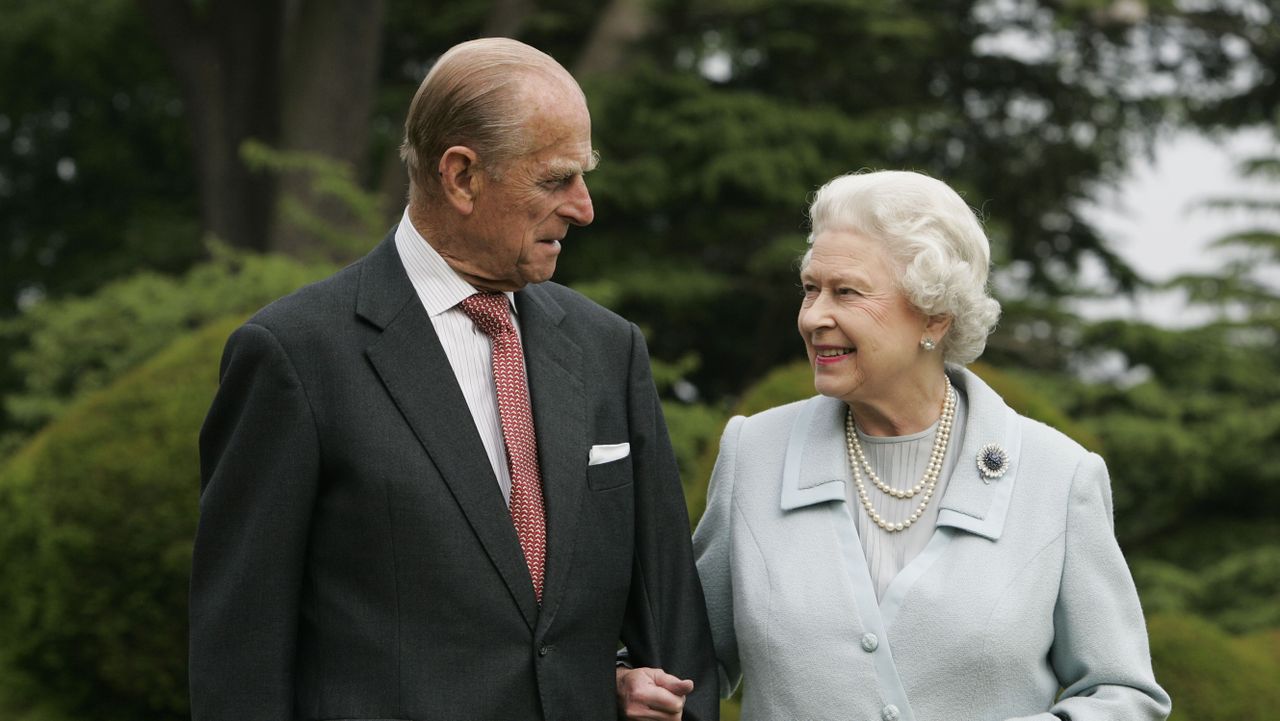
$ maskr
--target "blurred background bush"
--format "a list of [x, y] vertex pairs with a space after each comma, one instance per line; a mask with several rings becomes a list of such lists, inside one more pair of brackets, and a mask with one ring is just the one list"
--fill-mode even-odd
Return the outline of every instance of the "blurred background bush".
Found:
[[915, 168], [947, 180], [984, 214], [1005, 314], [977, 371], [1022, 412], [1058, 427], [1107, 458], [1115, 489], [1116, 526], [1147, 610], [1157, 674], [1175, 698], [1174, 720], [1273, 718], [1280, 667], [1280, 290], [1280, 151], [1249, 160], [1240, 173], [1273, 183], [1270, 195], [1205, 199], [1213, 208], [1249, 208], [1257, 226], [1218, 240], [1197, 271], [1158, 284], [1181, 294], [1199, 315], [1163, 325], [1079, 316], [1074, 300], [1146, 292], [1158, 285], [1121, 257], [1083, 211], [1168, 133], [1263, 128], [1280, 135], [1280, 8], [1265, 0], [959, 0], [907, 2], [884, 0], [460, 0], [445, 4], [395, 0], [0, 0], [0, 560], [0, 719], [47, 721], [186, 718], [186, 586], [199, 487], [195, 435], [216, 386], [220, 346], [233, 325], [256, 308], [360, 256], [399, 218], [407, 185], [395, 151], [411, 94], [435, 57], [454, 42], [488, 33], [516, 36], [549, 51], [580, 77], [589, 98], [602, 164], [590, 179], [598, 220], [568, 238], [557, 277], [638, 322], [647, 334], [693, 520], [699, 515], [725, 420], [813, 393], [794, 328], [796, 263], [806, 232], [803, 210], [815, 187], [836, 174], [862, 168]]

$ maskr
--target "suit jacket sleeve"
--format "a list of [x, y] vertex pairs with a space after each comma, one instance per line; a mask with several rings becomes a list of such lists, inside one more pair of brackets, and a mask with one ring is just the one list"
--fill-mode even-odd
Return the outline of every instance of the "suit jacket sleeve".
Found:
[[715, 663], [702, 591], [692, 554], [688, 517], [675, 459], [652, 378], [645, 343], [639, 329], [632, 325], [632, 350], [629, 375], [628, 408], [634, 482], [636, 526], [632, 582], [622, 634], [633, 665], [659, 667], [679, 677], [693, 680], [696, 688], [686, 700], [684, 718], [689, 721], [705, 721], [718, 718]]
[[709, 485], [707, 506], [695, 532], [693, 540], [698, 571], [703, 585], [719, 669], [720, 694], [727, 698], [733, 693], [742, 677], [734, 621], [734, 598], [731, 567], [732, 496], [736, 477], [739, 438], [744, 418], [738, 415], [730, 420], [723, 434], [718, 455]]
[[319, 450], [313, 415], [296, 371], [276, 337], [263, 326], [247, 324], [231, 335], [223, 356], [220, 387], [200, 434], [202, 480], [200, 518], [194, 550], [190, 604], [190, 682], [193, 721], [276, 720], [294, 718], [294, 657], [310, 510], [315, 497]]
[[1130, 721], [1154, 721], [1166, 718], [1170, 710], [1170, 698], [1154, 680], [1144, 619], [1132, 579], [1113, 532], [1109, 477], [1101, 457], [1089, 453], [1077, 469], [1069, 498], [1062, 580], [1054, 616], [1055, 639], [1049, 657], [1063, 689], [1058, 702], [1044, 715], [1032, 718], [1096, 721], [1123, 719]]

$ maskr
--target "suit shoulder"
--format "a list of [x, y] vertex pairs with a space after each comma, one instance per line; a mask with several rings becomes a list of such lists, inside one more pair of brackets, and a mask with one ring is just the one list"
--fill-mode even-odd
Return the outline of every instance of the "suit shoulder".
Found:
[[274, 301], [261, 309], [250, 318], [248, 323], [262, 326], [277, 334], [315, 325], [331, 324], [336, 310], [350, 311], [354, 308], [355, 298], [359, 282], [359, 270], [364, 260], [359, 260], [328, 277], [306, 285]]

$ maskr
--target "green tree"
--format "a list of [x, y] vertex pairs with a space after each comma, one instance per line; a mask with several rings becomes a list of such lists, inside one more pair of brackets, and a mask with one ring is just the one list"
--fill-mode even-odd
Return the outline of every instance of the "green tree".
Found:
[[17, 336], [27, 342], [7, 360], [21, 381], [4, 396], [4, 410], [11, 420], [6, 432], [0, 432], [0, 461], [29, 435], [56, 418], [82, 395], [101, 389], [144, 362], [179, 337], [207, 323], [230, 314], [247, 314], [275, 299], [334, 270], [324, 263], [305, 265], [283, 256], [258, 256], [224, 248], [216, 249], [212, 260], [194, 266], [181, 278], [144, 271], [111, 283], [88, 296], [42, 302], [21, 317], [0, 323], [0, 337]]
[[0, 470], [0, 557], [22, 561], [8, 564], [0, 582], [0, 692], [23, 699], [41, 699], [81, 718], [109, 721], [186, 719], [186, 598], [199, 483], [196, 432], [216, 388], [218, 354], [222, 341], [240, 319], [236, 317], [187, 336], [102, 391], [86, 396]]
[[[194, 185], [186, 168], [190, 163], [175, 89], [129, 0], [60, 0], [48, 3], [0, 0], [0, 205], [0, 319], [45, 296], [88, 293], [107, 279], [142, 269], [179, 272], [201, 254], [199, 226], [195, 219]], [[9, 349], [0, 345], [0, 357]]]
[[[1100, 439], [1098, 449], [1108, 461], [1113, 480], [1117, 534], [1126, 548], [1148, 610], [1197, 614], [1237, 634], [1280, 625], [1280, 522], [1280, 381], [1280, 286], [1276, 281], [1280, 265], [1280, 198], [1272, 196], [1219, 199], [1208, 204], [1216, 208], [1247, 208], [1257, 212], [1258, 226], [1220, 239], [1213, 248], [1226, 262], [1219, 268], [1175, 277], [1164, 286], [1183, 293], [1192, 306], [1211, 311], [1209, 321], [1186, 328], [1166, 328], [1123, 320], [1055, 322], [1047, 337], [1054, 349], [1016, 372], [1046, 392], [1066, 413]], [[1250, 176], [1280, 180], [1280, 156], [1247, 161], [1241, 169]], [[1033, 338], [1037, 321], [1026, 318], [1013, 331]]]
[[[1258, 68], [1255, 55], [1243, 50], [1231, 63], [1213, 42], [1263, 22], [1246, 12], [1218, 8], [1216, 26], [1163, 1], [1143, 4], [1131, 15], [1121, 3], [947, 2], [705, 0], [654, 3], [646, 37], [623, 73], [586, 76], [603, 163], [592, 179], [598, 220], [585, 234], [609, 242], [569, 241], [559, 276], [597, 291], [602, 275], [615, 308], [655, 328], [654, 353], [670, 359], [696, 348], [701, 365], [690, 376], [707, 397], [720, 398], [796, 355], [784, 331], [795, 317], [794, 258], [803, 249], [805, 203], [816, 187], [838, 173], [869, 167], [914, 168], [945, 178], [988, 216], [996, 264], [1014, 284], [1013, 294], [1053, 298], [1078, 291], [1075, 274], [1084, 258], [1097, 259], [1110, 272], [1112, 290], [1130, 291], [1142, 283], [1080, 215], [1079, 207], [1098, 187], [1113, 180], [1161, 122], [1177, 122], [1183, 101], [1226, 94], [1231, 68]], [[1158, 49], [1169, 43], [1180, 49], [1174, 65]]]

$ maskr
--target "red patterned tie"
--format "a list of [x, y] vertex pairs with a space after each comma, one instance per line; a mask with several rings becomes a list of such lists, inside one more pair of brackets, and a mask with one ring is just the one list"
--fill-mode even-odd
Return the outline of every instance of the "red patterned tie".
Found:
[[546, 538], [545, 515], [536, 441], [528, 392], [526, 384], [522, 346], [508, 313], [509, 300], [503, 293], [478, 293], [465, 298], [460, 304], [461, 308], [492, 341], [492, 368], [507, 459], [511, 478], [510, 511], [531, 577], [536, 597], [540, 604], [544, 577]]

